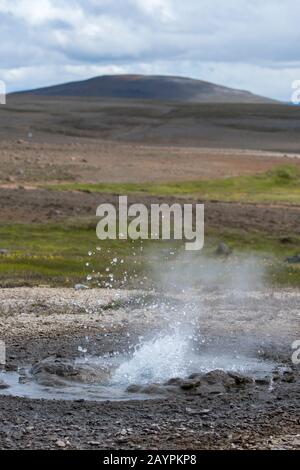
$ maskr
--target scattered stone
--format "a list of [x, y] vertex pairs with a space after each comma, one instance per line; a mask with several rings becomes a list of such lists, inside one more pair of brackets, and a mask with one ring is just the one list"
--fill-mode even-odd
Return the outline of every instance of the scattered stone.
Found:
[[21, 377], [20, 375], [18, 382], [21, 384], [25, 384], [30, 382], [30, 378], [28, 376], [24, 375], [22, 375]]
[[293, 238], [289, 237], [282, 237], [278, 240], [280, 240], [280, 243], [285, 244], [292, 244], [294, 242]]
[[183, 390], [191, 390], [197, 388], [200, 384], [201, 383], [200, 380], [196, 379], [188, 379], [181, 382], [180, 387]]
[[188, 379], [198, 379], [203, 377], [203, 372], [202, 374], [200, 373], [192, 373], [194, 374], [190, 374], [188, 377]]
[[215, 370], [205, 374], [203, 378], [207, 383], [213, 385], [218, 384], [222, 384], [224, 387], [229, 388], [235, 385], [236, 384], [235, 379], [234, 379], [227, 373], [221, 370]]
[[216, 395], [221, 395], [225, 393], [226, 389], [222, 383], [218, 383], [212, 384], [202, 383], [201, 386], [196, 389], [195, 394], [203, 396]]
[[140, 392], [142, 387], [141, 386], [136, 384], [131, 384], [133, 385], [128, 386], [126, 390], [126, 392], [131, 393], [136, 393]]
[[75, 284], [74, 287], [75, 290], [84, 290], [89, 289], [89, 287], [83, 284]]
[[2, 380], [0, 380], [0, 388], [1, 390], [9, 388], [9, 385], [7, 384]]
[[280, 372], [277, 370], [276, 369], [273, 373], [273, 377], [272, 378], [274, 382], [278, 382], [280, 380], [281, 376]]
[[161, 394], [165, 393], [165, 392], [162, 386], [158, 384], [150, 384], [146, 386], [141, 388], [141, 393], [150, 394]]
[[294, 373], [291, 371], [284, 371], [282, 377], [282, 381], [284, 382], [291, 383], [295, 382], [296, 379]]
[[167, 381], [164, 385], [168, 386], [177, 385], [181, 385], [182, 381], [182, 379], [177, 377], [173, 378], [172, 378]]
[[35, 381], [41, 385], [46, 386], [62, 386], [66, 385], [66, 381], [74, 381], [82, 383], [103, 383], [109, 379], [111, 372], [109, 368], [101, 367], [103, 368], [94, 368], [86, 364], [82, 365], [76, 365], [71, 361], [66, 359], [58, 358], [52, 356], [41, 361], [33, 365], [30, 371]]
[[64, 448], [66, 447], [66, 443], [65, 442], [61, 440], [57, 440], [56, 442], [56, 446], [60, 448]]
[[34, 426], [28, 426], [25, 428], [27, 432], [30, 432], [34, 430], [35, 429]]
[[285, 261], [289, 263], [290, 264], [296, 264], [300, 263], [300, 254], [295, 254], [297, 255], [291, 256], [286, 258]]
[[88, 441], [88, 444], [92, 446], [99, 446], [100, 444], [100, 442], [98, 441]]
[[16, 364], [10, 363], [6, 363], [5, 365], [5, 369], [7, 372], [11, 372], [16, 371], [18, 370], [18, 366]]
[[119, 444], [123, 444], [127, 442], [127, 437], [120, 437], [118, 438], [117, 438], [115, 442]]
[[195, 409], [193, 409], [189, 407], [186, 408], [186, 413], [190, 414], [191, 415], [195, 415], [199, 414], [199, 411]]
[[9, 254], [10, 251], [7, 249], [1, 248], [0, 250], [0, 254]]
[[212, 411], [209, 409], [201, 409], [203, 410], [199, 410], [198, 413], [204, 415], [204, 414], [208, 414]]
[[237, 386], [249, 384], [253, 383], [253, 379], [251, 377], [245, 376], [242, 375], [237, 373], [229, 372], [228, 375], [233, 379], [234, 379]]
[[31, 371], [32, 375], [38, 375], [45, 372], [53, 375], [57, 375], [63, 377], [73, 376], [77, 374], [75, 369], [72, 363], [67, 360], [65, 361], [59, 358], [51, 357], [42, 360], [38, 362], [32, 366]]
[[269, 385], [270, 383], [270, 378], [268, 377], [259, 377], [255, 379], [255, 383], [259, 385]]
[[232, 252], [232, 250], [223, 242], [221, 242], [218, 246], [215, 252], [216, 255], [223, 256], [229, 256]]
[[238, 386], [242, 386], [253, 383], [252, 378], [235, 373], [227, 373], [221, 370], [216, 370], [203, 374], [196, 373], [189, 376], [188, 379], [184, 380], [178, 383], [179, 387], [184, 391], [193, 394], [199, 395], [222, 394], [231, 389]]

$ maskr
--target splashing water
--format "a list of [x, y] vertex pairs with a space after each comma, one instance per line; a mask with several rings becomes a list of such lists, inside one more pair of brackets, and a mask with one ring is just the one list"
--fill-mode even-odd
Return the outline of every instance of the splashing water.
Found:
[[[195, 304], [193, 300], [193, 289], [207, 291], [214, 289], [235, 290], [241, 297], [241, 302], [237, 297], [236, 302], [244, 304], [245, 292], [263, 284], [264, 270], [255, 258], [223, 260], [192, 256], [185, 252], [178, 252], [167, 250], [171, 258], [164, 269], [159, 260], [153, 263], [152, 252], [148, 253], [156, 289], [164, 297], [164, 301], [155, 300], [154, 305], [147, 305], [147, 286], [141, 295], [145, 295], [145, 308], [158, 312], [156, 327], [160, 328], [160, 332], [151, 339], [142, 339], [139, 344], [135, 346], [133, 355], [119, 357], [112, 378], [112, 384], [139, 384], [162, 383], [173, 377], [185, 377], [194, 372], [207, 372], [214, 369], [245, 372], [255, 370], [266, 369], [257, 359], [249, 357], [246, 351], [228, 350], [221, 346], [208, 354], [198, 347], [207, 340], [198, 333], [202, 314], [207, 315], [211, 307], [206, 301], [205, 295], [197, 299]], [[94, 282], [107, 288], [112, 288], [126, 285], [128, 281], [134, 281], [135, 287], [144, 288], [143, 282], [149, 278], [139, 276], [135, 270], [130, 274], [118, 266], [125, 262], [113, 252], [107, 266], [102, 273], [98, 273], [94, 270], [88, 274], [88, 281]], [[173, 301], [179, 293], [182, 297], [179, 304], [173, 302], [165, 303], [164, 295], [170, 293]], [[136, 246], [132, 246], [132, 255], [134, 266], [137, 262]], [[101, 249], [97, 246], [96, 250], [88, 252], [89, 258]], [[218, 314], [218, 307], [223, 311], [226, 304], [224, 299], [224, 305], [218, 306], [214, 313]], [[92, 268], [90, 259], [87, 263], [88, 267]], [[111, 253], [109, 248], [106, 253]], [[142, 310], [143, 301], [140, 306]]]
[[163, 382], [167, 380], [171, 377], [184, 376], [188, 373], [188, 369], [195, 363], [196, 356], [194, 356], [193, 349], [191, 345], [191, 338], [184, 335], [177, 329], [174, 333], [166, 334], [160, 334], [155, 338], [144, 343], [137, 347], [132, 357], [128, 360], [120, 365], [114, 374], [113, 381], [120, 383], [136, 383], [143, 384], [151, 382]]
[[122, 385], [138, 384], [163, 383], [174, 377], [184, 378], [193, 373], [204, 373], [218, 369], [228, 372], [250, 373], [259, 376], [271, 371], [274, 366], [274, 363], [237, 353], [238, 352], [225, 354], [217, 351], [213, 352], [201, 352], [195, 348], [195, 343], [197, 339], [196, 335], [192, 336], [177, 328], [173, 333], [167, 334], [162, 333], [150, 340], [142, 343], [137, 347], [133, 355], [128, 359], [123, 358], [123, 362], [118, 366], [112, 378], [111, 383]]

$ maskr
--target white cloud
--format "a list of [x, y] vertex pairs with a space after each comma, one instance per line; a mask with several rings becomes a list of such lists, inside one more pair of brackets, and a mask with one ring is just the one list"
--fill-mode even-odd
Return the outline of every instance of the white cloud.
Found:
[[80, 78], [85, 78], [98, 73], [137, 72], [178, 74], [217, 82], [221, 84], [249, 89], [254, 92], [287, 100], [290, 95], [290, 81], [300, 78], [298, 57], [300, 2], [296, 0], [226, 0], [149, 0], [27, 0], [0, 0], [0, 78], [6, 80], [9, 90], [35, 87]]

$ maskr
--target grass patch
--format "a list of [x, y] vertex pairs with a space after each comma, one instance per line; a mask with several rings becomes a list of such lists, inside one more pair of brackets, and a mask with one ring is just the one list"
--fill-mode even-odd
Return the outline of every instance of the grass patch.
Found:
[[[28, 286], [39, 285], [62, 286], [72, 286], [77, 282], [108, 287], [110, 283], [118, 287], [125, 280], [128, 286], [136, 285], [136, 279], [142, 279], [146, 269], [143, 260], [141, 241], [121, 240], [108, 240], [100, 243], [96, 236], [96, 222], [83, 220], [71, 221], [64, 224], [9, 224], [0, 226], [1, 247], [9, 251], [0, 255], [0, 286]], [[89, 275], [93, 276], [91, 282], [86, 279]], [[117, 262], [112, 261], [117, 258]]]
[[47, 185], [47, 188], [65, 191], [73, 190], [82, 191], [120, 194], [145, 193], [150, 195], [171, 196], [195, 196], [203, 200], [218, 200], [232, 202], [258, 202], [300, 204], [300, 169], [294, 165], [278, 166], [271, 171], [262, 174], [245, 176], [233, 177], [222, 179], [200, 180], [197, 181], [169, 183], [146, 183], [142, 184], [128, 183], [100, 183], [96, 184], [82, 183], [67, 183], [52, 185]]
[[1, 240], [1, 246], [9, 250], [8, 254], [1, 255], [0, 262], [0, 280], [2, 285], [35, 285], [45, 283], [65, 285], [69, 285], [71, 279], [82, 279], [84, 275], [83, 253], [88, 251], [88, 247], [91, 246], [92, 238], [89, 234], [89, 231], [81, 228], [74, 230], [70, 228], [57, 225], [47, 224], [43, 225], [27, 224], [15, 224], [11, 225], [5, 225], [0, 227]]
[[[0, 255], [0, 286], [31, 286], [35, 285], [72, 286], [77, 282], [106, 287], [110, 284], [116, 287], [123, 285], [137, 288], [147, 286], [156, 281], [158, 273], [169, 270], [175, 255], [182, 250], [182, 242], [142, 241], [119, 240], [100, 242], [96, 237], [95, 228], [96, 222], [83, 220], [61, 224], [13, 224], [0, 226], [1, 247], [9, 251]], [[214, 252], [219, 242], [223, 241], [231, 247], [236, 257], [254, 255], [264, 262], [270, 283], [292, 286], [300, 286], [300, 266], [286, 263], [285, 258], [300, 251], [300, 236], [295, 236], [282, 240], [275, 235], [256, 232], [245, 232], [237, 230], [226, 230], [221, 233], [213, 228], [206, 232], [205, 249], [192, 255], [192, 262], [197, 263], [201, 256], [215, 257]], [[91, 281], [87, 282], [87, 275], [92, 275]]]

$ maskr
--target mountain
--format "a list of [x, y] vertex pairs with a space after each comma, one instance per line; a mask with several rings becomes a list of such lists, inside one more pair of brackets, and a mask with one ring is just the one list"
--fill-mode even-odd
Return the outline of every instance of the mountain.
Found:
[[230, 88], [218, 85], [205, 81], [181, 77], [165, 76], [123, 75], [109, 75], [91, 78], [86, 80], [73, 82], [21, 92], [17, 94], [27, 94], [52, 97], [56, 96], [73, 97], [97, 97], [121, 99], [131, 99], [203, 103], [211, 102], [216, 103], [263, 103], [274, 102], [273, 100], [253, 94], [247, 91]]

